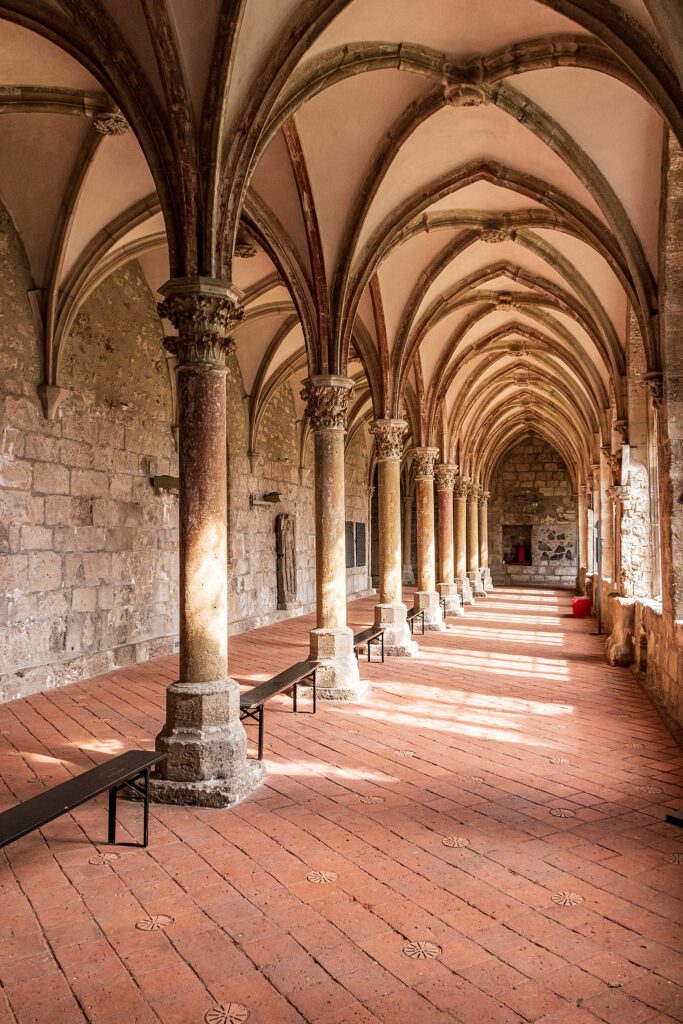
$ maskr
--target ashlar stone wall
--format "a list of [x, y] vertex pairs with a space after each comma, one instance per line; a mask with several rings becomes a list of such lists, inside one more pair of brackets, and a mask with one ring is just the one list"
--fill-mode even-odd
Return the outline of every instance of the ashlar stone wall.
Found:
[[[278, 514], [287, 513], [295, 518], [297, 598], [299, 615], [311, 610], [315, 601], [315, 541], [314, 530], [312, 444], [308, 445], [303, 474], [299, 469], [299, 454], [294, 397], [290, 383], [285, 383], [273, 394], [264, 410], [256, 442], [256, 451], [250, 459], [247, 453], [247, 431], [246, 408], [238, 362], [239, 351], [230, 357], [228, 380], [229, 511], [230, 618], [232, 631], [240, 632], [291, 616], [293, 611], [279, 611], [277, 607], [276, 540], [275, 524]], [[250, 494], [258, 501], [269, 492], [280, 492], [284, 499], [278, 504], [250, 507]]]
[[[575, 586], [578, 566], [577, 519], [577, 505], [568, 471], [559, 454], [543, 438], [533, 435], [511, 448], [501, 459], [494, 473], [489, 504], [489, 562], [494, 583], [505, 585], [546, 584], [553, 586]], [[503, 527], [508, 526], [531, 526], [531, 565], [504, 564]]]
[[64, 353], [61, 384], [70, 390], [55, 421], [45, 421], [35, 387], [40, 382], [40, 353], [27, 293], [33, 285], [23, 248], [5, 211], [0, 218], [0, 595], [0, 700], [49, 688], [135, 660], [170, 652], [177, 629], [177, 498], [171, 494], [155, 494], [150, 476], [178, 473], [171, 428], [171, 389], [161, 343], [162, 333], [154, 303], [138, 264], [132, 261], [102, 284], [82, 308]]
[[[175, 492], [155, 493], [151, 477], [178, 475], [171, 382], [155, 300], [137, 261], [126, 264], [102, 283], [80, 310], [62, 356], [60, 382], [67, 394], [54, 421], [45, 420], [36, 389], [42, 378], [38, 338], [28, 296], [33, 284], [23, 247], [7, 213], [0, 206], [0, 701], [43, 690], [171, 651], [178, 634], [178, 501]], [[227, 377], [230, 616], [232, 632], [246, 630], [293, 614], [277, 609], [275, 519], [283, 511], [295, 516], [298, 612], [312, 611], [315, 600], [313, 451], [310, 439], [300, 468], [297, 415], [292, 388], [287, 382], [276, 391], [263, 411], [255, 453], [248, 455], [247, 405], [239, 367], [239, 349], [230, 358]], [[363, 437], [359, 434], [347, 450], [347, 517], [367, 525], [367, 464]], [[367, 591], [367, 565], [348, 571], [349, 594]], [[251, 507], [250, 499], [276, 490], [284, 496], [280, 504]]]

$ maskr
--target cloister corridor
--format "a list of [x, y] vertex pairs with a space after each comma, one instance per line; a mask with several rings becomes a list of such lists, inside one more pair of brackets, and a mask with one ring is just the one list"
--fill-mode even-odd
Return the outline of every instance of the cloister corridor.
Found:
[[[683, 756], [628, 669], [605, 665], [594, 619], [572, 619], [569, 591], [497, 588], [444, 631], [418, 636], [419, 656], [361, 664], [361, 677], [372, 679], [373, 696], [358, 704], [320, 701], [316, 716], [293, 715], [288, 697], [272, 701], [266, 716], [266, 783], [233, 810], [154, 805], [149, 849], [106, 846], [106, 798], [96, 799], [0, 853], [0, 1023], [193, 1024], [248, 1020], [250, 1024], [348, 1024], [461, 1022], [465, 1024], [660, 1024], [683, 1020], [682, 832], [664, 822], [666, 810], [683, 805]], [[130, 747], [150, 747], [163, 720], [166, 685], [177, 676], [176, 659], [169, 656], [0, 706], [0, 800], [5, 807]], [[264, 678], [305, 655], [312, 617], [302, 617], [230, 638], [230, 673], [247, 684]], [[141, 811], [133, 801], [120, 802], [119, 818], [132, 841], [138, 839]], [[373, 598], [349, 603], [350, 625], [371, 621]]]

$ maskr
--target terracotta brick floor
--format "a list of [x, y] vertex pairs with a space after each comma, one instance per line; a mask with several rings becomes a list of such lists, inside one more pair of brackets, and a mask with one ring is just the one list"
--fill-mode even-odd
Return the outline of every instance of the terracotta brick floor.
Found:
[[[249, 801], [230, 812], [155, 806], [149, 851], [120, 845], [106, 863], [91, 862], [107, 850], [105, 800], [95, 800], [0, 853], [0, 1019], [3, 1023], [194, 1024], [249, 1020], [250, 1024], [366, 1024], [370, 1022], [494, 1024], [541, 1021], [545, 1024], [658, 1024], [683, 1020], [683, 832], [663, 823], [666, 808], [683, 806], [683, 757], [628, 671], [605, 666], [591, 620], [571, 620], [568, 593], [499, 589], [444, 633], [419, 637], [420, 657], [360, 667], [374, 683], [373, 697], [361, 705], [322, 704], [316, 717], [293, 716], [289, 700], [278, 700], [267, 718], [268, 781]], [[150, 746], [162, 720], [164, 688], [175, 675], [175, 661], [169, 657], [0, 707], [0, 805], [7, 806], [130, 746]], [[231, 672], [242, 680], [257, 681], [306, 654], [308, 617], [231, 639]], [[139, 836], [140, 806], [123, 800], [119, 816], [132, 837]], [[371, 599], [349, 605], [353, 625], [372, 622]], [[435, 958], [409, 958], [406, 948], [435, 953]], [[162, 927], [143, 931], [138, 922]]]

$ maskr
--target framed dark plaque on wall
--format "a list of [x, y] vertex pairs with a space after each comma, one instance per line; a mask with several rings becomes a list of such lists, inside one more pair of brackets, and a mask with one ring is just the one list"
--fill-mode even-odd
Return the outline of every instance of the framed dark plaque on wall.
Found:
[[364, 522], [357, 522], [355, 525], [355, 541], [356, 547], [355, 556], [355, 563], [356, 567], [363, 567], [366, 563], [366, 527]]
[[355, 563], [354, 525], [354, 523], [346, 520], [345, 527], [345, 543], [346, 561], [345, 559], [346, 568], [350, 568], [354, 567]]

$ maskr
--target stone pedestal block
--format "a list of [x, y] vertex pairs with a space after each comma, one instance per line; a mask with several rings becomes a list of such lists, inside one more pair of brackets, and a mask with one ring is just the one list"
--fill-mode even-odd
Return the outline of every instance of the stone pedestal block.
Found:
[[469, 580], [466, 575], [462, 577], [457, 577], [455, 581], [460, 599], [463, 606], [475, 604], [475, 600]]
[[480, 570], [476, 570], [468, 572], [467, 576], [469, 580], [471, 588], [475, 597], [479, 596], [484, 597], [486, 594], [483, 584]]
[[436, 591], [432, 592], [418, 591], [415, 595], [415, 603], [416, 607], [425, 612], [425, 630], [443, 631], [448, 628], [443, 619], [439, 595]]
[[384, 645], [386, 654], [394, 656], [404, 656], [411, 657], [416, 655], [419, 650], [418, 644], [412, 640], [409, 627], [406, 621], [406, 605], [402, 604], [379, 604], [375, 606], [375, 625], [385, 627]]
[[606, 644], [606, 654], [608, 662], [612, 665], [630, 666], [635, 660], [635, 599], [612, 596], [609, 601], [611, 616], [612, 630]]
[[457, 584], [455, 583], [441, 583], [437, 584], [437, 588], [440, 598], [445, 600], [446, 613], [458, 616], [464, 615], [464, 609], [461, 603]]
[[353, 650], [353, 632], [348, 626], [328, 629], [318, 627], [310, 632], [310, 658], [320, 663], [316, 673], [317, 694], [319, 699], [352, 701], [363, 700], [371, 694], [371, 688], [369, 682], [360, 678], [358, 663]]
[[482, 584], [485, 592], [486, 593], [494, 589], [493, 581], [490, 570], [487, 566], [486, 568], [481, 569]]
[[159, 802], [216, 807], [232, 806], [247, 796], [263, 778], [264, 770], [262, 762], [246, 760], [247, 738], [239, 717], [239, 686], [233, 679], [197, 683], [175, 682], [167, 690], [166, 724], [156, 739], [156, 749], [168, 754], [162, 768], [164, 777], [155, 779], [152, 785], [152, 799]]

